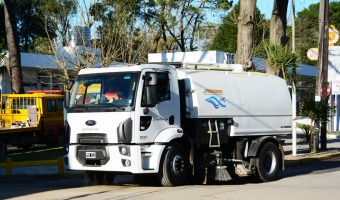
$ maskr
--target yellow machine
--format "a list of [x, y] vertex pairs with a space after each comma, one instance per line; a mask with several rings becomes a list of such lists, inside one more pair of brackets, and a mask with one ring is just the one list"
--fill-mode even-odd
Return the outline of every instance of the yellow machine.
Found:
[[63, 90], [30, 90], [25, 94], [1, 94], [1, 102], [2, 108], [0, 116], [0, 154], [5, 154], [7, 151], [7, 145], [17, 146], [23, 148], [28, 148], [35, 144], [46, 144], [52, 146], [62, 145], [64, 137], [64, 125], [63, 102]]

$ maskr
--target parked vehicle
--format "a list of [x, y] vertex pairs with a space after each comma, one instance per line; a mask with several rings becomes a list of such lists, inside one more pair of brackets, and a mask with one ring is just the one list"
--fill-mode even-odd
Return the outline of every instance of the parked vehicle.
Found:
[[[142, 65], [82, 69], [73, 85], [71, 94], [66, 94], [67, 119], [66, 123], [67, 143], [65, 150], [65, 164], [71, 170], [85, 170], [90, 180], [95, 184], [111, 183], [117, 174], [132, 174], [139, 176], [156, 174], [163, 186], [175, 186], [182, 185], [189, 181], [193, 181], [197, 184], [207, 183], [215, 181], [227, 181], [238, 176], [252, 175], [263, 181], [275, 180], [280, 170], [284, 169], [284, 154], [279, 137], [291, 133], [291, 102], [288, 88], [284, 80], [275, 76], [259, 73], [235, 72], [220, 70], [206, 70], [179, 68], [170, 65], [144, 64]], [[110, 83], [115, 84], [118, 98], [105, 97], [106, 89]]]
[[8, 145], [16, 146], [20, 148], [29, 148], [34, 144], [46, 144], [50, 146], [64, 145], [64, 131], [63, 96], [63, 90], [30, 90], [25, 94], [1, 94], [1, 100], [2, 110], [0, 116], [0, 154], [6, 154]]

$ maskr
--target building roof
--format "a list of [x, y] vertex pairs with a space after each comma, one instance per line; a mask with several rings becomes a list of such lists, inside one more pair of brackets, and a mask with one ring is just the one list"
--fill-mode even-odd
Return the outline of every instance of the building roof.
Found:
[[[298, 64], [297, 71], [296, 69], [297, 75], [307, 77], [316, 77], [317, 73], [317, 67], [315, 66], [303, 64]], [[257, 71], [261, 72], [265, 72], [266, 70], [266, 59], [263, 58], [253, 57], [252, 61], [254, 66], [256, 70]]]

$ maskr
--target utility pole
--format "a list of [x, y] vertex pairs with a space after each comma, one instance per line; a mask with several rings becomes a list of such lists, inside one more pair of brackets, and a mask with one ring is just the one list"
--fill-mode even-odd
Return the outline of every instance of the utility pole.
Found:
[[[297, 155], [297, 142], [296, 123], [296, 86], [295, 81], [296, 72], [295, 68], [293, 72], [292, 89], [292, 130], [292, 155], [295, 156]], [[295, 0], [292, 0], [292, 51], [295, 52]]]
[[[319, 54], [318, 70], [316, 82], [316, 87], [315, 92], [316, 100], [320, 100], [320, 93], [320, 86], [321, 84], [322, 92], [321, 96], [323, 101], [328, 102], [327, 92], [328, 78], [328, 53], [329, 33], [328, 35], [329, 29], [328, 21], [329, 9], [329, 0], [320, 0], [319, 21], [320, 19], [319, 30], [319, 43], [318, 56]], [[327, 150], [327, 141], [326, 137], [327, 127], [327, 122], [324, 120], [323, 121], [321, 124], [321, 133], [320, 137], [321, 143], [321, 150], [323, 151]], [[323, 114], [322, 112], [323, 118], [327, 120], [327, 110]], [[317, 148], [319, 146], [316, 146], [316, 150]], [[318, 145], [318, 142], [315, 144]], [[318, 134], [316, 137], [318, 138]]]

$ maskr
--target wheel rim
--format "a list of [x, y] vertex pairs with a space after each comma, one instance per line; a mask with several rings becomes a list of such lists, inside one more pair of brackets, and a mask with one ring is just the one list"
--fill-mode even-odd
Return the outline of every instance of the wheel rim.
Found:
[[171, 161], [170, 165], [171, 169], [171, 173], [176, 176], [180, 175], [183, 171], [184, 165], [184, 161], [182, 156], [178, 155], [174, 155]]
[[263, 162], [263, 167], [266, 173], [269, 174], [273, 173], [276, 168], [277, 162], [275, 155], [273, 152], [267, 152], [264, 157]]

